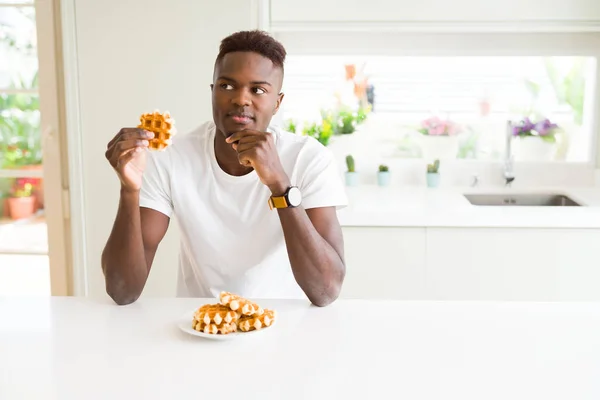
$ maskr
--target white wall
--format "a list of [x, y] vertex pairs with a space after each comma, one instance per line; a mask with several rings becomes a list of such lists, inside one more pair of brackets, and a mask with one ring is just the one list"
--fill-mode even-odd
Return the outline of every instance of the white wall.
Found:
[[[234, 31], [251, 28], [255, 20], [254, 2], [243, 0], [233, 0], [221, 5], [214, 1], [164, 0], [134, 0], [105, 2], [94, 0], [77, 0], [75, 4], [76, 15], [77, 61], [79, 72], [79, 109], [81, 116], [81, 132], [69, 132], [81, 136], [83, 165], [83, 178], [86, 257], [89, 295], [93, 297], [105, 296], [104, 281], [100, 265], [101, 252], [110, 232], [115, 217], [119, 191], [118, 179], [104, 157], [107, 142], [123, 127], [136, 126], [140, 113], [157, 109], [171, 111], [180, 132], [184, 133], [212, 116], [209, 87], [212, 79], [213, 64], [221, 39]], [[167, 235], [159, 249], [144, 295], [169, 296], [174, 294], [178, 248], [177, 227], [172, 224]]]

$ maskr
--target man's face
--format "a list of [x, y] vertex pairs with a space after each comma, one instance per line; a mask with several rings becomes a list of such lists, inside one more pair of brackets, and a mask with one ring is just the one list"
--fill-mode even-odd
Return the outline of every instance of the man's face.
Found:
[[269, 125], [271, 119], [278, 109], [284, 95], [280, 93], [283, 74], [282, 69], [273, 65], [272, 61], [254, 52], [234, 52], [227, 54], [215, 67], [213, 82], [211, 86], [212, 94], [213, 118], [217, 128], [227, 137], [236, 132], [246, 129], [265, 131]]

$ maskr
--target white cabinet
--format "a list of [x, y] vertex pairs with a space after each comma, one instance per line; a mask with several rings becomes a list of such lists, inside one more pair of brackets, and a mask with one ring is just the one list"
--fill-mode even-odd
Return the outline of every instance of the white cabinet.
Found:
[[552, 23], [581, 23], [586, 24], [592, 21], [600, 22], [600, 3], [596, 0], [530, 0], [526, 1], [516, 0], [493, 1], [471, 0], [431, 0], [421, 1], [399, 0], [395, 1], [385, 0], [372, 0], [368, 2], [360, 0], [346, 0], [342, 2], [315, 0], [304, 0], [299, 7], [298, 1], [286, 0], [271, 0], [271, 23], [275, 26], [288, 24], [315, 23], [331, 22], [336, 23], [387, 23], [391, 22], [418, 23], [480, 23], [485, 22], [499, 24], [521, 23], [525, 25], [539, 22]]
[[511, 300], [534, 301], [557, 301], [600, 300], [600, 258], [598, 248], [600, 241], [600, 230], [568, 229], [431, 228], [427, 230], [426, 297], [437, 300]]
[[381, 299], [436, 300], [544, 301], [600, 301], [600, 230], [584, 229], [481, 228], [397, 228], [375, 227], [343, 227], [347, 270], [341, 298]]
[[421, 298], [425, 293], [425, 261], [426, 243], [425, 228], [347, 227], [343, 228], [345, 250], [346, 268], [346, 275], [341, 295], [342, 298], [384, 299], [410, 299]]

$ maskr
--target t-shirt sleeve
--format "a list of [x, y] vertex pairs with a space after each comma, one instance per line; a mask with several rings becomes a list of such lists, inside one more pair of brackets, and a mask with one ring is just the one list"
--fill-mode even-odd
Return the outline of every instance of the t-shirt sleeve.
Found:
[[348, 201], [344, 186], [344, 184], [331, 151], [315, 141], [315, 143], [307, 143], [300, 165], [304, 164], [305, 168], [304, 172], [300, 174], [301, 178], [299, 185], [303, 197], [302, 206], [307, 209], [322, 207], [329, 207], [333, 206], [339, 209], [343, 208], [348, 205]]
[[[143, 174], [143, 178], [140, 193], [140, 207], [144, 207], [153, 209], [171, 217], [173, 210], [173, 205], [171, 195], [170, 175], [168, 159], [165, 154], [151, 153], [150, 151], [147, 155], [147, 161], [145, 170]], [[158, 156], [162, 156], [160, 159]]]

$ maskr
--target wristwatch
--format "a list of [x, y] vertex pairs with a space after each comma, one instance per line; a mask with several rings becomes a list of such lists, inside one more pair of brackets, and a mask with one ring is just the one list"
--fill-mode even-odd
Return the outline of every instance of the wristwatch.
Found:
[[302, 195], [298, 187], [294, 186], [290, 186], [282, 196], [270, 196], [268, 203], [271, 210], [275, 208], [289, 208], [298, 207], [301, 203], [302, 199]]

